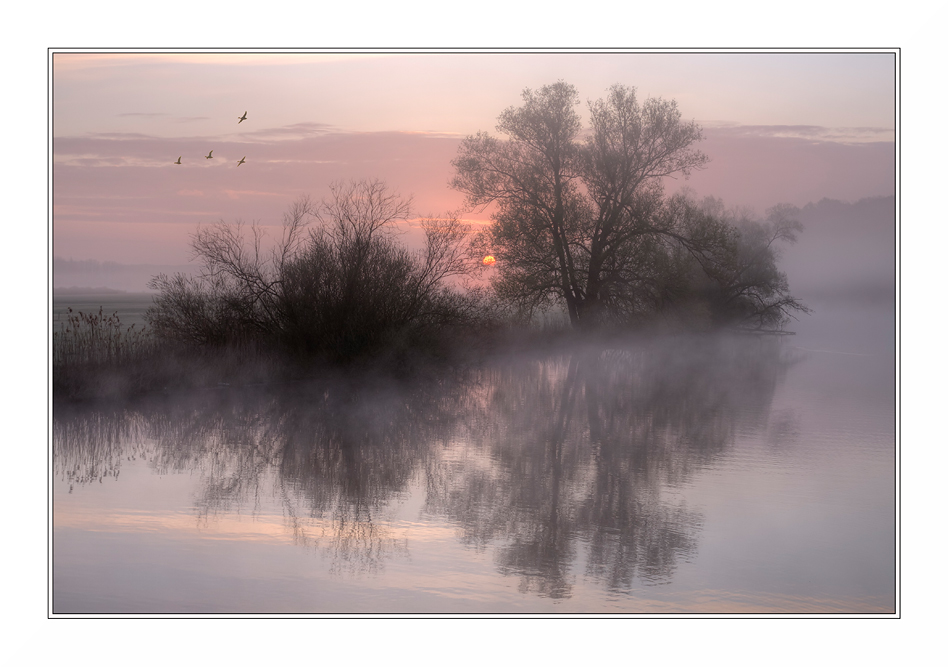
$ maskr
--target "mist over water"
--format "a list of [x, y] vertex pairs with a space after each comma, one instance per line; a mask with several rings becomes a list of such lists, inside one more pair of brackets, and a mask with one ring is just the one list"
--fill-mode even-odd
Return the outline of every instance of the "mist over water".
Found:
[[895, 267], [896, 251], [895, 196], [862, 199], [853, 203], [824, 199], [797, 210], [795, 216], [804, 226], [795, 244], [783, 248], [780, 264], [781, 268], [787, 273], [793, 293], [808, 302], [826, 299], [892, 301], [895, 297]]
[[54, 613], [317, 612], [746, 612], [891, 612], [894, 608], [894, 340], [888, 337], [891, 308], [837, 303], [793, 337], [679, 337], [506, 356], [449, 378], [407, 382], [354, 377], [265, 389], [223, 387], [108, 406], [60, 406], [54, 409]]

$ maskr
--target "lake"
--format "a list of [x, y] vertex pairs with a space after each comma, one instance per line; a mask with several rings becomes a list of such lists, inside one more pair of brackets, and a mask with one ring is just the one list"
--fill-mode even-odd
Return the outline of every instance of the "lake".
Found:
[[346, 378], [279, 387], [223, 387], [120, 404], [54, 406], [52, 426], [52, 593], [54, 614], [579, 613], [886, 614], [896, 613], [896, 341], [893, 303], [826, 302], [792, 326], [796, 336], [675, 337], [556, 352], [500, 356], [481, 367], [440, 379], [406, 382]]

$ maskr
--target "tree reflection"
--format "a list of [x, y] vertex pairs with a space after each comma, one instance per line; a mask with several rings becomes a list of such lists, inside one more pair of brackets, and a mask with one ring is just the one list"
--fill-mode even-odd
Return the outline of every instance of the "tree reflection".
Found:
[[585, 552], [585, 575], [616, 591], [630, 591], [637, 577], [645, 585], [670, 581], [678, 563], [696, 555], [701, 513], [674, 499], [673, 489], [689, 481], [697, 468], [710, 466], [732, 443], [737, 430], [765, 425], [775, 387], [786, 367], [779, 344], [772, 341], [713, 340], [696, 349], [694, 342], [603, 351], [590, 349], [562, 357], [526, 361], [486, 373], [478, 391], [469, 392], [463, 454], [439, 461], [438, 468], [431, 471], [426, 511], [454, 520], [463, 542], [481, 550], [493, 545], [499, 571], [520, 577], [520, 589], [554, 598], [569, 597], [577, 553]]
[[184, 472], [201, 476], [193, 507], [198, 520], [207, 524], [231, 512], [255, 513], [276, 502], [289, 535], [329, 560], [331, 571], [344, 576], [377, 573], [389, 558], [406, 556], [411, 545], [393, 519], [394, 508], [416, 483], [425, 486], [423, 518], [452, 524], [464, 546], [491, 554], [499, 573], [517, 578], [522, 592], [557, 599], [570, 597], [580, 576], [616, 593], [670, 581], [678, 565], [696, 555], [702, 521], [701, 511], [683, 503], [675, 491], [726, 453], [739, 432], [766, 426], [773, 394], [787, 366], [778, 341], [703, 339], [602, 350], [591, 348], [560, 355], [504, 360], [450, 381], [407, 384], [363, 378], [295, 386], [285, 391], [222, 390], [154, 399], [131, 406], [53, 409], [53, 461], [55, 474], [74, 485], [118, 475], [124, 460], [144, 458], [157, 474]]
[[296, 542], [314, 548], [331, 560], [331, 568], [340, 572], [373, 572], [382, 567], [386, 558], [407, 552], [405, 542], [391, 531], [386, 511], [391, 502], [405, 492], [424, 460], [427, 443], [445, 439], [456, 411], [443, 409], [452, 399], [450, 385], [404, 387], [371, 379], [351, 382], [338, 381], [293, 387], [291, 391], [249, 391], [224, 389], [145, 401], [122, 409], [73, 409], [65, 407], [54, 410], [54, 468], [82, 483], [100, 474], [104, 467], [119, 470], [124, 453], [135, 448], [157, 474], [183, 473], [200, 474], [201, 482], [193, 503], [197, 519], [205, 524], [231, 512], [258, 512], [263, 500], [279, 501], [286, 526]]

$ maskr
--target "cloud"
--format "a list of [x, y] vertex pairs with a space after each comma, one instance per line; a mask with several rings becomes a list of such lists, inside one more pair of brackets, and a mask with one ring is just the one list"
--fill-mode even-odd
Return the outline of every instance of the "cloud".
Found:
[[[456, 155], [460, 140], [423, 134], [389, 133], [315, 133], [295, 141], [276, 140], [254, 143], [187, 137], [168, 139], [127, 134], [91, 135], [58, 138], [54, 143], [54, 211], [57, 251], [79, 258], [122, 259], [110, 249], [119, 248], [110, 236], [122, 229], [122, 254], [132, 253], [133, 239], [139, 239], [140, 248], [133, 251], [137, 258], [155, 254], [154, 261], [178, 262], [190, 255], [186, 234], [173, 237], [181, 241], [177, 254], [171, 254], [171, 235], [163, 246], [150, 241], [157, 227], [177, 227], [192, 230], [195, 224], [242, 219], [259, 221], [263, 225], [281, 226], [283, 212], [297, 197], [308, 193], [317, 201], [329, 196], [328, 185], [334, 181], [377, 177], [405, 196], [414, 196], [415, 213], [422, 215], [459, 209], [464, 197], [447, 187], [451, 159]], [[133, 201], [116, 201], [115, 195], [140, 198]], [[248, 162], [238, 168], [235, 162], [245, 154]], [[202, 158], [213, 147], [215, 161]], [[182, 165], [171, 164], [183, 153]]]
[[56, 154], [54, 157], [54, 164], [59, 165], [68, 165], [86, 167], [119, 166], [123, 166], [128, 164], [127, 160], [121, 157], [95, 156], [68, 154]]
[[[463, 205], [463, 195], [447, 187], [461, 138], [432, 133], [379, 132], [371, 133], [342, 133], [320, 123], [304, 123], [255, 132], [250, 142], [246, 136], [162, 138], [130, 133], [104, 133], [54, 139], [54, 197], [57, 205], [76, 205], [82, 196], [82, 209], [56, 207], [57, 230], [72, 228], [69, 243], [82, 241], [82, 248], [99, 248], [97, 259], [108, 259], [109, 238], [93, 239], [94, 230], [137, 229], [125, 238], [128, 244], [138, 237], [142, 255], [148, 255], [153, 227], [164, 225], [191, 228], [197, 222], [244, 219], [279, 226], [286, 207], [301, 195], [310, 194], [317, 201], [327, 196], [330, 182], [377, 177], [405, 196], [412, 195], [415, 215], [426, 215], [457, 210]], [[733, 126], [708, 128], [699, 147], [712, 158], [707, 169], [693, 173], [689, 180], [669, 181], [669, 192], [685, 184], [701, 195], [721, 197], [727, 206], [749, 206], [761, 211], [781, 201], [801, 206], [826, 197], [851, 201], [866, 197], [893, 193], [895, 157], [894, 142], [843, 143], [824, 139], [833, 133], [814, 126]], [[62, 252], [81, 258], [86, 254], [63, 246]], [[162, 256], [154, 261], [180, 261], [179, 256]], [[247, 162], [238, 168], [235, 163], [246, 154]], [[213, 147], [215, 160], [203, 159]], [[185, 257], [189, 251], [183, 243], [179, 253]], [[285, 140], [295, 133], [303, 135], [294, 140]], [[182, 165], [171, 164], [182, 154]], [[868, 128], [865, 134], [875, 133], [878, 128]], [[116, 196], [135, 198], [120, 202]]]
[[711, 122], [705, 124], [705, 133], [734, 138], [778, 138], [843, 143], [885, 142], [894, 140], [894, 130], [882, 127], [829, 127], [810, 125], [741, 125]]
[[285, 126], [244, 132], [240, 135], [241, 139], [253, 142], [283, 141], [311, 137], [317, 135], [324, 135], [336, 129], [329, 124], [312, 122], [303, 122]]
[[[746, 126], [742, 128], [713, 129], [705, 131], [705, 139], [697, 146], [712, 159], [705, 169], [693, 172], [689, 180], [671, 183], [690, 186], [701, 195], [711, 195], [722, 198], [727, 206], [748, 206], [760, 212], [777, 203], [785, 202], [800, 206], [826, 197], [848, 201], [854, 201], [866, 197], [894, 194], [895, 183], [895, 150], [893, 141], [843, 142], [801, 137], [776, 136], [773, 130], [748, 130]], [[773, 128], [786, 126], [750, 126], [756, 128]], [[818, 130], [812, 130], [815, 136], [821, 136]]]
[[166, 116], [170, 114], [164, 113], [156, 113], [134, 112], [128, 112], [126, 113], [117, 114], [117, 116], [122, 117], [130, 117], [134, 116], [147, 117], [151, 117]]
[[54, 66], [57, 74], [86, 70], [98, 70], [104, 67], [148, 66], [166, 64], [207, 64], [235, 68], [250, 65], [259, 65], [283, 68], [288, 65], [329, 63], [347, 61], [362, 61], [386, 58], [390, 58], [395, 54], [377, 53], [357, 53], [285, 52], [281, 51], [269, 53], [264, 52], [250, 53], [208, 53], [194, 52], [172, 53], [57, 53], [54, 59]]
[[275, 165], [280, 164], [296, 164], [300, 165], [305, 164], [331, 164], [337, 162], [336, 160], [305, 159], [303, 158], [269, 158], [271, 159], [259, 160], [256, 162], [267, 164], [271, 164]]
[[251, 190], [234, 190], [226, 189], [223, 191], [230, 199], [238, 199], [250, 197], [276, 197], [285, 196], [285, 192], [271, 192]]
[[[138, 133], [118, 132], [101, 132], [99, 133], [88, 133], [89, 137], [96, 139], [114, 141], [149, 140], [159, 140], [159, 138], [152, 135]], [[54, 143], [63, 139], [54, 137]]]

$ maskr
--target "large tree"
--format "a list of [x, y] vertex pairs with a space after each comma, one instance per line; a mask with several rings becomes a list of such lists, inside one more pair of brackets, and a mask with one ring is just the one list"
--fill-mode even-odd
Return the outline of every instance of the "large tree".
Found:
[[668, 177], [687, 176], [691, 170], [703, 167], [709, 158], [692, 146], [702, 138], [699, 126], [683, 120], [675, 102], [651, 98], [639, 103], [634, 89], [616, 84], [604, 99], [589, 103], [590, 125], [585, 133], [576, 108], [580, 102], [575, 87], [561, 81], [536, 91], [524, 90], [522, 107], [510, 107], [500, 115], [497, 130], [505, 139], [480, 132], [465, 139], [453, 164], [456, 170], [451, 186], [467, 195], [467, 204], [474, 209], [496, 204], [491, 224], [478, 240], [479, 248], [496, 256], [498, 273], [493, 283], [498, 295], [529, 311], [557, 302], [563, 303], [574, 326], [597, 325], [606, 319], [623, 321], [654, 308], [675, 291], [675, 251], [684, 250], [690, 261], [711, 270], [728, 251], [730, 236], [726, 225], [710, 217], [694, 215], [694, 207], [684, 197], [665, 198], [662, 182]]

